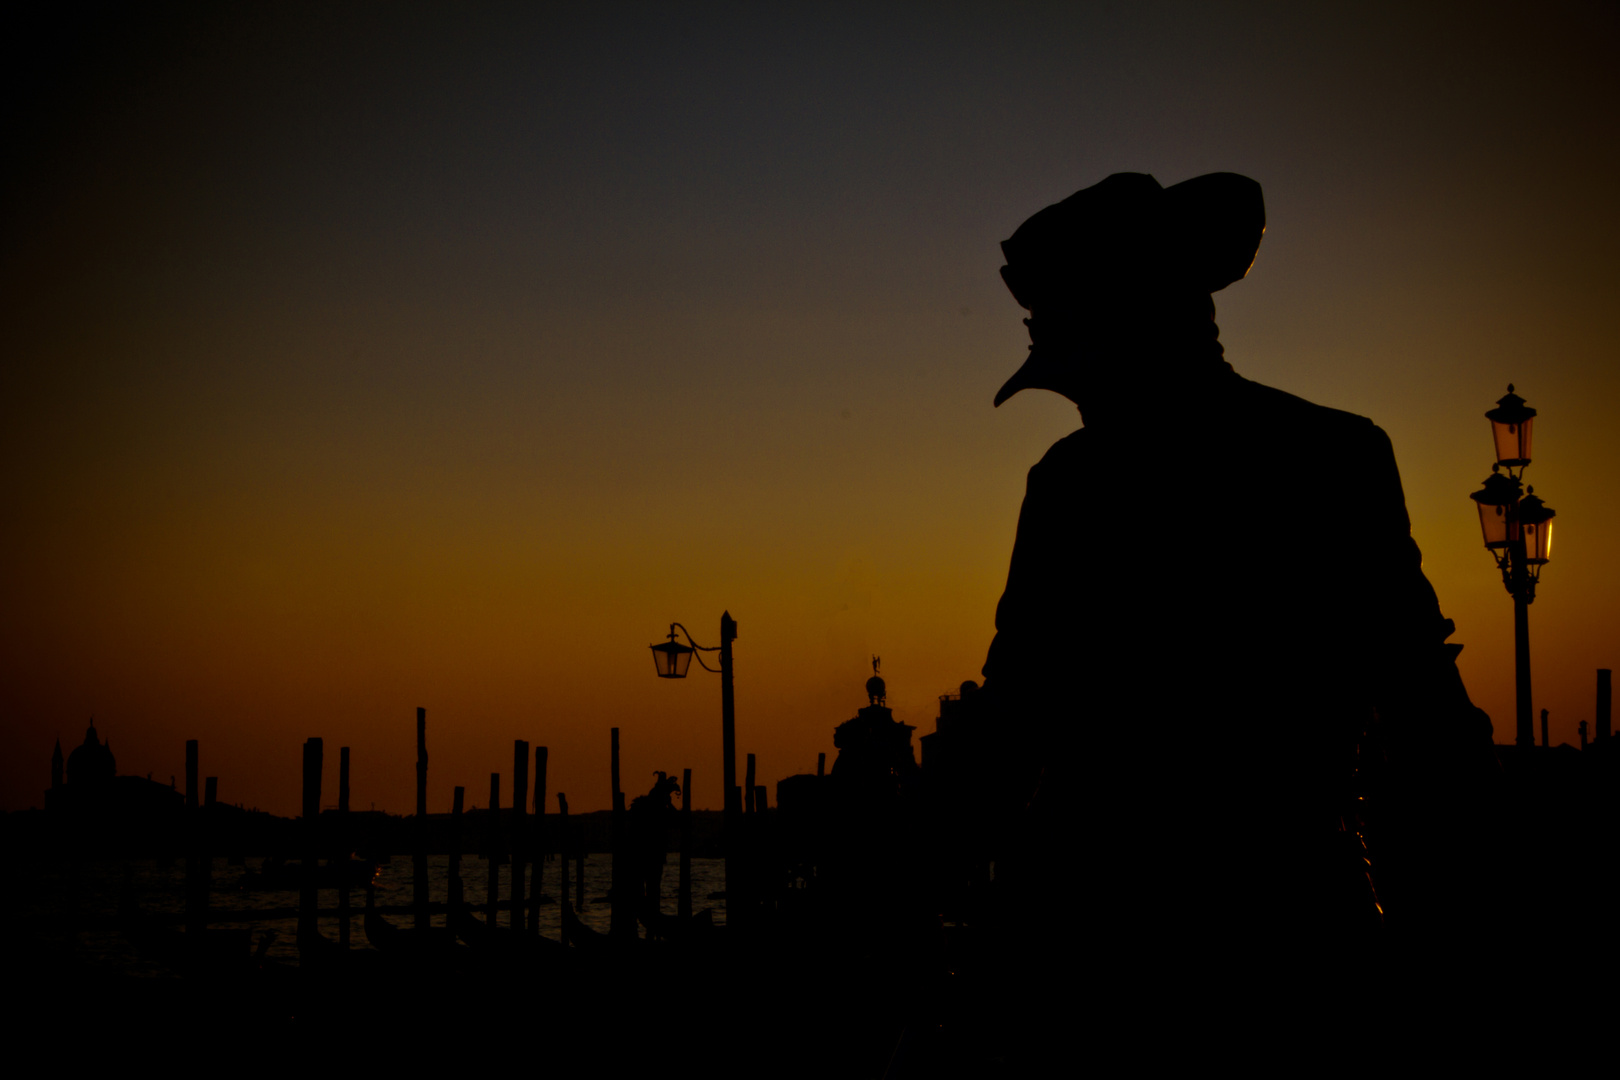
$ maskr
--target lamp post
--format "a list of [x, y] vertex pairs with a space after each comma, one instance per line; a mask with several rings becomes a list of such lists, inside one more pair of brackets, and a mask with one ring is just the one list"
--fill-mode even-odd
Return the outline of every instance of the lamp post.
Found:
[[1492, 474], [1484, 480], [1481, 490], [1471, 495], [1478, 509], [1485, 546], [1495, 558], [1505, 586], [1514, 601], [1516, 689], [1515, 744], [1523, 747], [1534, 746], [1527, 606], [1533, 602], [1541, 568], [1549, 561], [1553, 511], [1522, 482], [1522, 474], [1531, 461], [1531, 437], [1536, 410], [1527, 407], [1510, 383], [1507, 394], [1485, 416], [1491, 421], [1496, 454]]
[[[742, 905], [737, 889], [741, 883], [739, 875], [734, 874], [733, 850], [737, 836], [741, 811], [741, 794], [735, 783], [735, 725], [732, 644], [737, 635], [737, 625], [728, 612], [723, 612], [720, 622], [720, 646], [706, 647], [697, 644], [683, 625], [671, 622], [668, 641], [650, 646], [659, 678], [685, 679], [694, 655], [703, 669], [720, 675], [722, 704], [722, 778], [724, 791], [723, 844], [724, 848], [728, 922], [739, 921]], [[720, 669], [709, 668], [700, 656], [701, 652], [719, 652]], [[686, 645], [677, 641], [677, 628], [686, 638]], [[690, 799], [690, 791], [683, 793], [683, 799]]]

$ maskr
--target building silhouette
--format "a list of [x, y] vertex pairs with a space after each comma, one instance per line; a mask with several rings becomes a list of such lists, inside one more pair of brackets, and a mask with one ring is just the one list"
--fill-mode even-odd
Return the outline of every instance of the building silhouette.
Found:
[[44, 798], [46, 816], [57, 829], [56, 844], [80, 849], [143, 848], [163, 850], [173, 847], [173, 836], [184, 810], [184, 799], [172, 783], [165, 785], [146, 777], [118, 775], [110, 740], [102, 740], [92, 718], [82, 742], [64, 758], [59, 738], [51, 759], [51, 785]]

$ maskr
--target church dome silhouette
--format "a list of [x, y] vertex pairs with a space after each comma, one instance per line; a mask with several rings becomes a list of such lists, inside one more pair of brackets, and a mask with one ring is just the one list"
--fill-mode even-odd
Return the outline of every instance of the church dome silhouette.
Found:
[[116, 772], [115, 759], [110, 749], [110, 741], [105, 743], [100, 740], [92, 718], [83, 743], [72, 751], [66, 762], [66, 778], [68, 783], [90, 784], [111, 783]]

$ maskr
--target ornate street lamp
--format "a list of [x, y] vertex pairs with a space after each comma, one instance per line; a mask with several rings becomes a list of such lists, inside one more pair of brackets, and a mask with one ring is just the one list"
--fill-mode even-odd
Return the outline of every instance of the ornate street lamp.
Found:
[[1520, 482], [1524, 469], [1530, 464], [1532, 425], [1537, 411], [1528, 407], [1510, 383], [1507, 394], [1485, 416], [1491, 421], [1496, 461], [1481, 490], [1472, 494], [1479, 514], [1484, 543], [1497, 562], [1505, 587], [1514, 600], [1515, 618], [1516, 704], [1516, 746], [1534, 746], [1527, 607], [1533, 602], [1542, 567], [1549, 561], [1553, 511]]
[[[742, 806], [741, 790], [736, 787], [735, 715], [732, 658], [732, 642], [737, 638], [737, 624], [726, 611], [720, 619], [720, 645], [711, 648], [698, 645], [681, 623], [671, 623], [667, 642], [650, 646], [654, 656], [656, 670], [659, 678], [685, 678], [692, 658], [696, 656], [702, 669], [721, 676], [722, 708], [722, 775], [724, 790], [724, 828], [722, 840], [724, 846], [728, 922], [741, 923], [745, 918], [740, 876], [733, 873], [732, 853], [738, 839]], [[719, 669], [708, 667], [700, 653], [719, 652]], [[685, 646], [676, 640], [676, 630], [687, 637]], [[690, 799], [690, 791], [682, 796]]]

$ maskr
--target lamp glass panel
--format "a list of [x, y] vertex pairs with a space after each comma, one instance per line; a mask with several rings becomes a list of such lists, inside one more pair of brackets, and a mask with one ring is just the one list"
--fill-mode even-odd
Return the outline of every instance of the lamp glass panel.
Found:
[[1542, 564], [1549, 560], [1552, 529], [1552, 520], [1538, 523], [1526, 523], [1523, 527], [1527, 562]]
[[1530, 418], [1521, 423], [1505, 423], [1492, 421], [1493, 434], [1498, 462], [1505, 465], [1510, 463], [1516, 466], [1529, 463], [1531, 456], [1532, 433], [1534, 418]]
[[651, 646], [654, 656], [656, 672], [660, 678], [685, 678], [691, 657], [691, 649], [674, 642]]
[[1496, 549], [1506, 546], [1509, 540], [1509, 518], [1506, 507], [1479, 502], [1477, 503], [1485, 546], [1490, 549]]

